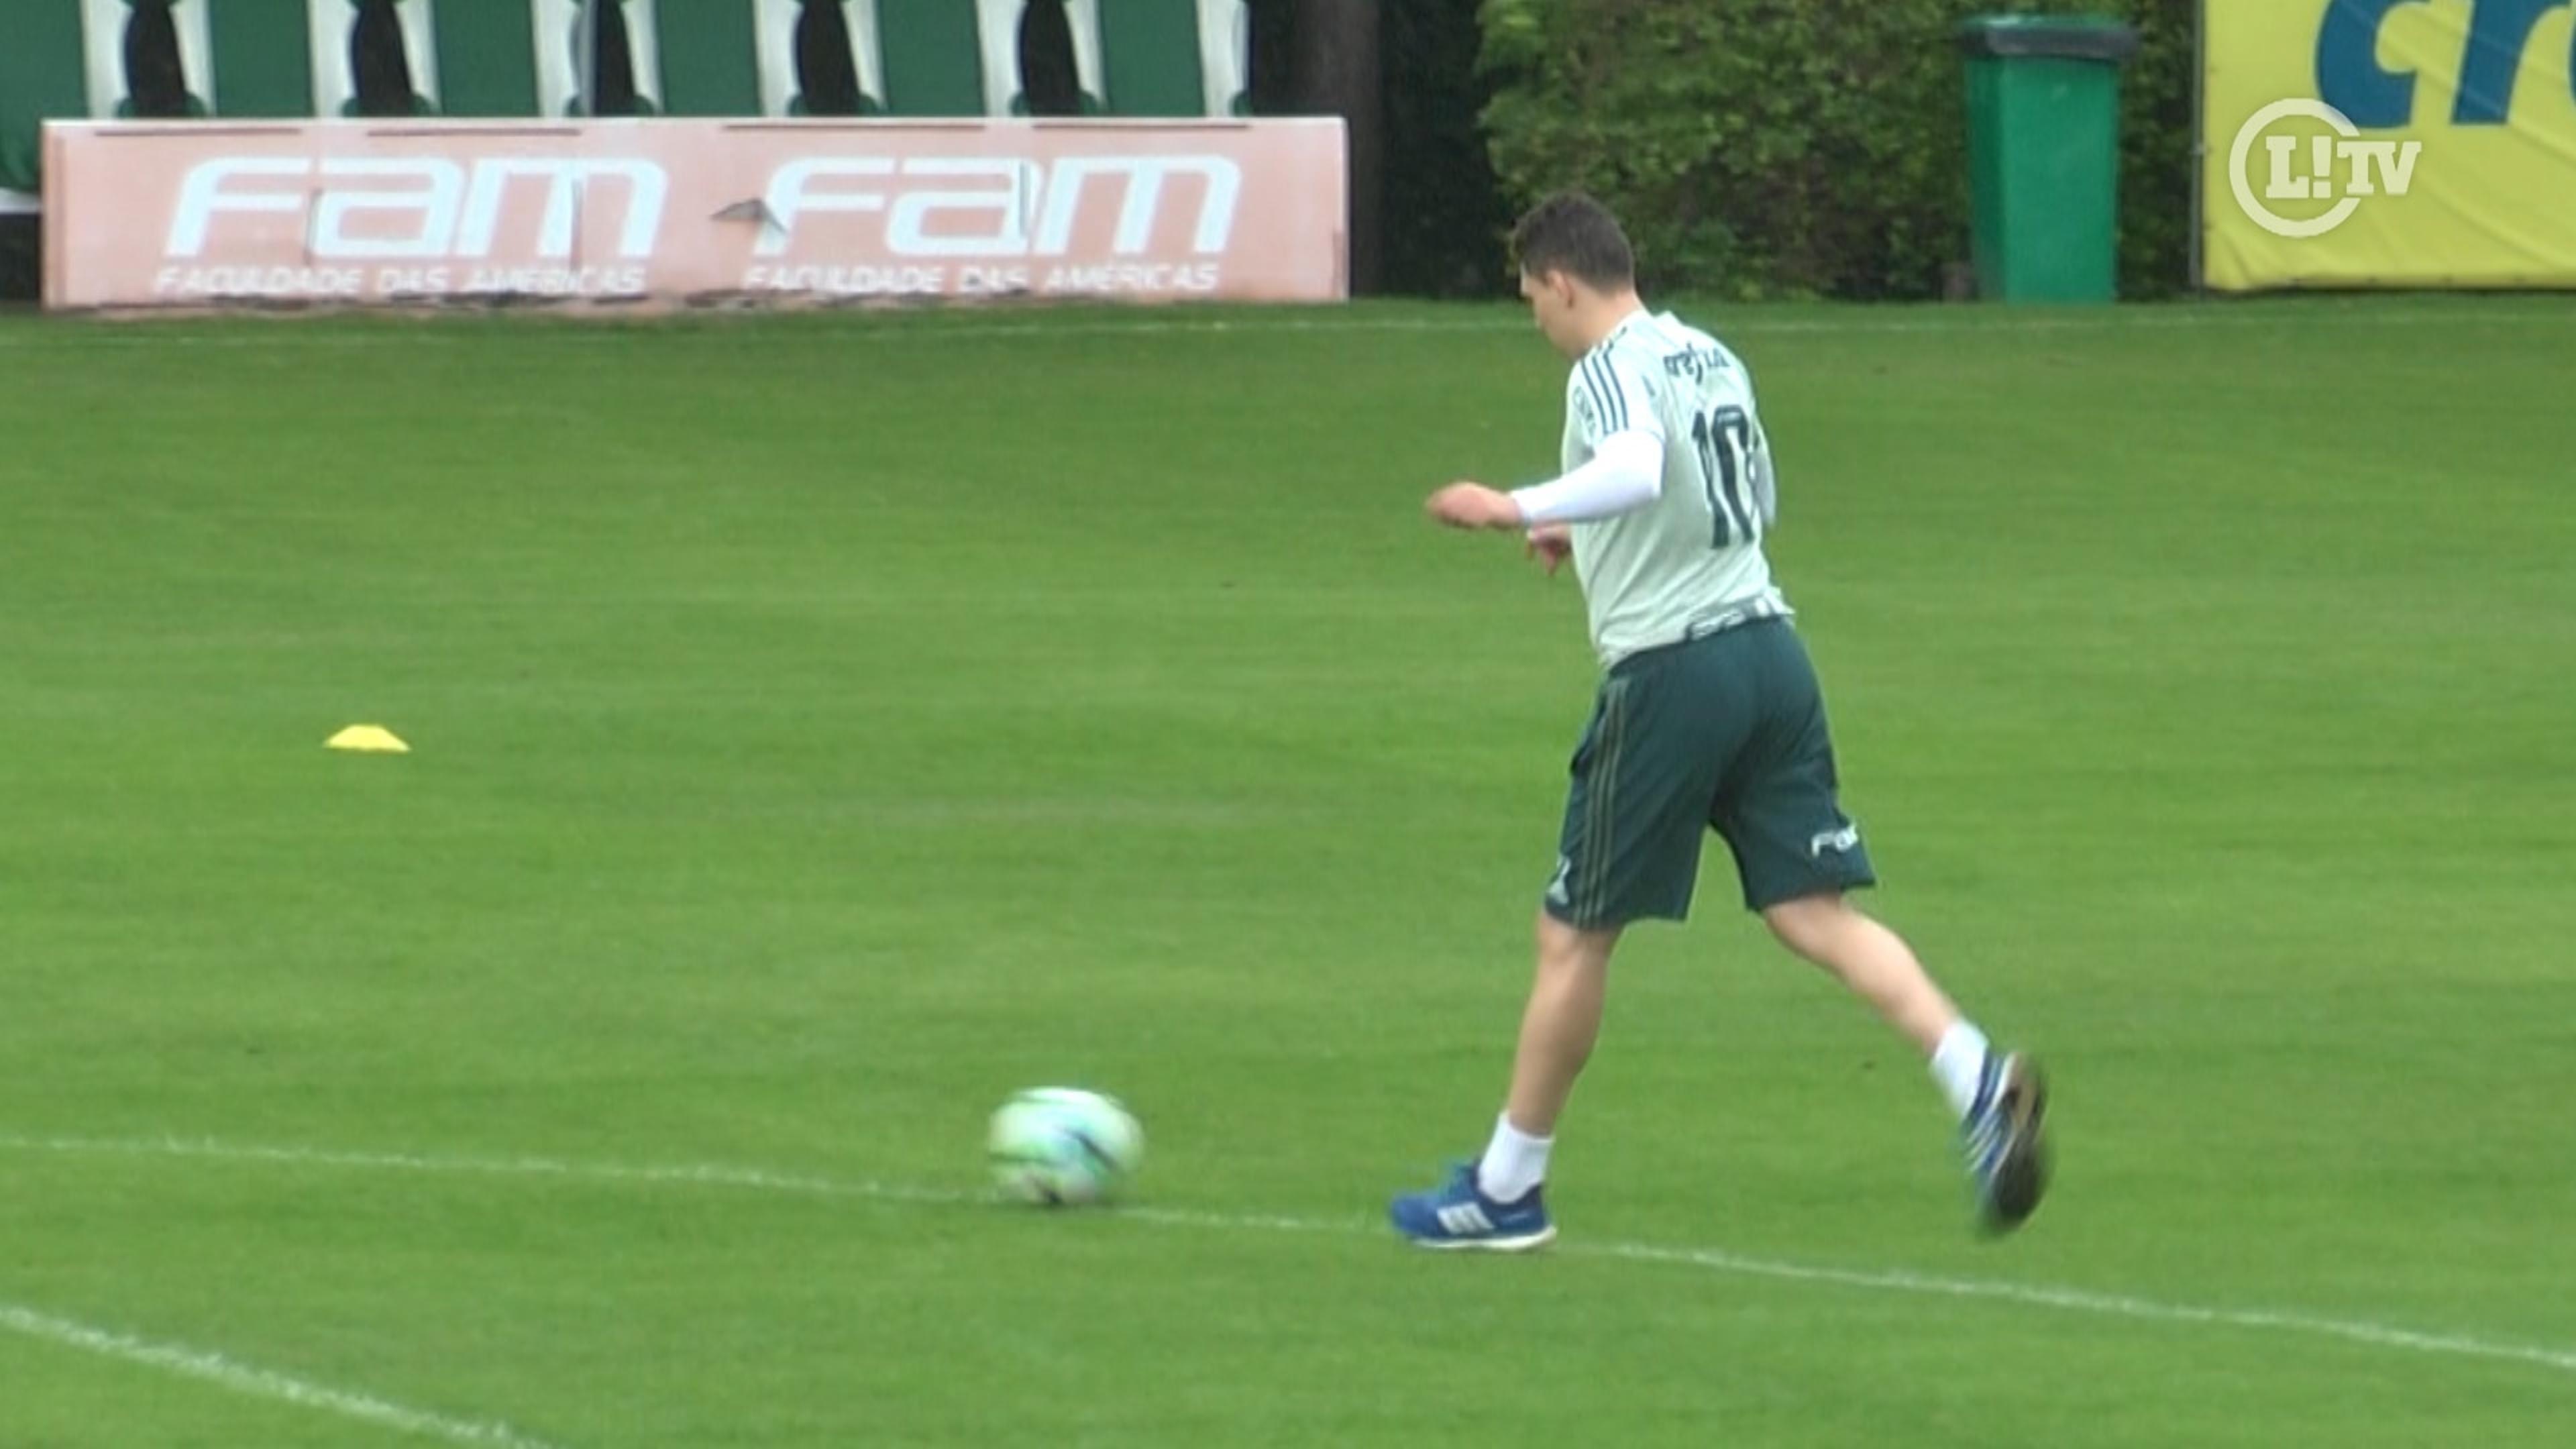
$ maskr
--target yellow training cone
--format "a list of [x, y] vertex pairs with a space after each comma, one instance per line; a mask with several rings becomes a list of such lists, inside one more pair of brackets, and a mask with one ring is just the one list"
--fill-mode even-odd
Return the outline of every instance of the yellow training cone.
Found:
[[409, 753], [408, 745], [382, 726], [361, 724], [349, 726], [331, 737], [325, 744], [330, 749], [369, 752]]

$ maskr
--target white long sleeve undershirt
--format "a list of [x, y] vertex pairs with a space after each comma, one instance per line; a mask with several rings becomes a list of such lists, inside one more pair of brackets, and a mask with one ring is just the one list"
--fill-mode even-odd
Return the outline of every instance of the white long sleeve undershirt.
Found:
[[1651, 502], [1660, 495], [1665, 443], [1658, 435], [1640, 430], [1625, 430], [1601, 440], [1589, 461], [1551, 482], [1512, 491], [1527, 525], [1591, 522], [1623, 514]]

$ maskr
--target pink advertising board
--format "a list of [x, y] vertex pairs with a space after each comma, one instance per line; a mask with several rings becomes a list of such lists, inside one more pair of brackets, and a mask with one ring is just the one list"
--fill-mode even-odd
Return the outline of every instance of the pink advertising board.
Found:
[[1246, 121], [787, 121], [59, 123], [45, 127], [45, 302], [54, 309], [301, 303], [360, 305], [523, 297], [595, 301], [1046, 299], [1322, 301], [1346, 297], [1346, 148], [1341, 121], [1329, 118]]

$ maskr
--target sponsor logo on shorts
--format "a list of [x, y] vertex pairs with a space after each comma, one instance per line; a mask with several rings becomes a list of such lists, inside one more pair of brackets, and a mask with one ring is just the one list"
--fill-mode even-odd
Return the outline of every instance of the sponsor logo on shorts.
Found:
[[1845, 853], [1857, 848], [1859, 844], [1859, 832], [1856, 826], [1847, 824], [1837, 829], [1815, 833], [1810, 842], [1810, 858], [1819, 858], [1829, 850], [1838, 853]]
[[1561, 905], [1569, 903], [1570, 897], [1568, 884], [1572, 862], [1568, 856], [1560, 855], [1556, 869], [1545, 894], [1548, 901]]

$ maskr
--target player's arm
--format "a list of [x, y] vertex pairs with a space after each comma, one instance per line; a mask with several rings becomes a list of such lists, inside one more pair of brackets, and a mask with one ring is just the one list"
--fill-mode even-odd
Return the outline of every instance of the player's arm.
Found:
[[1588, 441], [1592, 455], [1584, 464], [1552, 481], [1505, 493], [1469, 482], [1456, 483], [1434, 495], [1428, 509], [1437, 520], [1461, 528], [1524, 528], [1597, 521], [1633, 511], [1660, 497], [1666, 439], [1644, 382], [1615, 357], [1589, 358], [1578, 367], [1569, 385], [1569, 403]]
[[1552, 577], [1572, 555], [1573, 543], [1570, 526], [1563, 524], [1542, 524], [1530, 528], [1525, 535], [1525, 551], [1527, 556], [1542, 563], [1547, 574]]
[[1778, 494], [1775, 468], [1767, 436], [1756, 419], [1754, 426], [1754, 446], [1751, 457], [1751, 471], [1755, 500], [1766, 529], [1776, 526], [1778, 519]]
[[1665, 434], [1647, 382], [1633, 361], [1613, 350], [1589, 356], [1578, 364], [1569, 380], [1569, 404], [1589, 446], [1591, 459], [1563, 477], [1513, 493], [1526, 525], [1595, 522], [1647, 506], [1660, 495], [1664, 469]]
[[1522, 525], [1566, 524], [1597, 521], [1632, 511], [1659, 498], [1664, 467], [1664, 442], [1660, 435], [1639, 430], [1614, 433], [1595, 444], [1592, 458], [1575, 470], [1549, 482], [1512, 491]]
[[1632, 511], [1659, 497], [1664, 458], [1661, 438], [1632, 430], [1604, 439], [1587, 463], [1550, 482], [1505, 493], [1471, 481], [1456, 482], [1433, 495], [1426, 506], [1436, 520], [1457, 528], [1527, 528], [1595, 521]]

